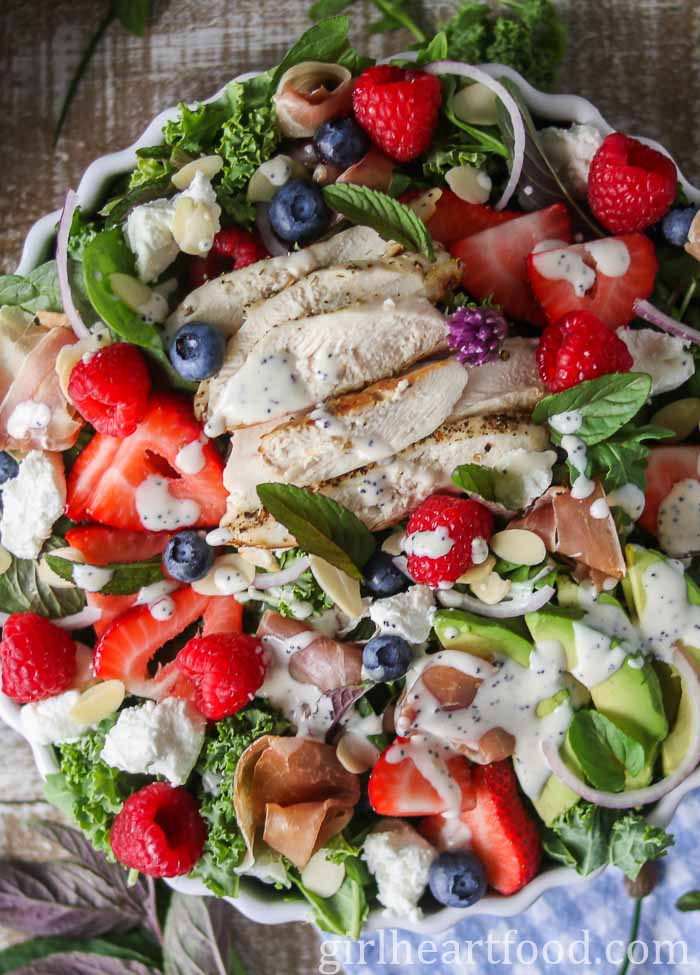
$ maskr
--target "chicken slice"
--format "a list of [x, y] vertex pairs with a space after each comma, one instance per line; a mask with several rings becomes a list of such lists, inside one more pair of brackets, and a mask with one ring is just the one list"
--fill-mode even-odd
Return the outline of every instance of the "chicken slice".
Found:
[[[459, 464], [476, 463], [492, 468], [506, 455], [516, 449], [540, 451], [548, 447], [547, 429], [529, 422], [526, 417], [478, 416], [443, 425], [430, 436], [402, 451], [385, 462], [374, 464], [318, 485], [317, 490], [349, 508], [372, 530], [380, 530], [400, 521], [428, 496], [436, 492], [454, 489], [451, 479], [452, 472]], [[231, 539], [236, 544], [263, 547], [282, 547], [294, 545], [293, 538], [263, 510], [245, 513], [229, 505], [221, 525], [229, 530]]]
[[311, 413], [282, 423], [261, 437], [259, 451], [278, 477], [300, 486], [318, 483], [347, 473], [369, 463], [383, 460], [429, 435], [447, 418], [467, 383], [467, 373], [460, 363], [452, 358], [415, 368], [403, 376], [380, 381], [362, 391], [333, 399]]
[[209, 418], [211, 428], [232, 430], [308, 409], [332, 395], [339, 395], [401, 372], [418, 360], [446, 351], [446, 327], [444, 318], [427, 299], [416, 296], [388, 303], [379, 300], [359, 304], [330, 313], [280, 325], [258, 342], [242, 368], [226, 383]]
[[437, 303], [456, 286], [460, 278], [459, 263], [443, 252], [437, 262], [432, 263], [416, 254], [406, 254], [375, 263], [363, 262], [352, 265], [321, 268], [247, 310], [242, 327], [229, 339], [224, 364], [216, 377], [209, 382], [209, 412], [215, 413], [223, 390], [230, 377], [240, 369], [258, 341], [279, 326], [289, 322], [335, 311], [361, 301], [368, 301], [378, 298], [396, 300], [416, 294]]
[[187, 322], [197, 320], [204, 321], [230, 335], [237, 331], [243, 320], [245, 309], [254, 303], [276, 293], [319, 268], [356, 261], [378, 260], [386, 254], [395, 252], [397, 245], [385, 241], [371, 228], [356, 226], [294, 253], [265, 259], [207, 282], [189, 294], [166, 321], [166, 330], [170, 334]]
[[539, 400], [548, 393], [540, 382], [535, 355], [538, 340], [515, 337], [506, 339], [500, 357], [492, 362], [469, 369], [469, 381], [450, 418], [456, 420], [472, 416], [499, 415], [517, 415], [531, 412]]

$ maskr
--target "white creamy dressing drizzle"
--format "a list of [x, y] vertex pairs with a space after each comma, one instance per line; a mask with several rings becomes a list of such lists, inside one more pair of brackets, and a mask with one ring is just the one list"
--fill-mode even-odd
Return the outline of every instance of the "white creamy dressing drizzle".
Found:
[[607, 500], [610, 507], [620, 507], [628, 516], [631, 520], [636, 521], [641, 515], [644, 510], [645, 504], [645, 497], [644, 493], [636, 484], [628, 483], [614, 490], [607, 495]]
[[[295, 356], [289, 349], [273, 353], [265, 354], [254, 349], [226, 386], [226, 397], [220, 408], [229, 426], [248, 425], [265, 421], [277, 416], [304, 410], [313, 404], [313, 399], [299, 373]], [[319, 375], [320, 379], [331, 381], [335, 378], [336, 367], [330, 357], [326, 369]]]
[[17, 440], [22, 440], [28, 435], [45, 433], [51, 421], [53, 411], [45, 404], [26, 399], [17, 404], [7, 420], [7, 432], [10, 437]]
[[539, 251], [535, 250], [534, 265], [538, 273], [548, 280], [566, 281], [573, 287], [575, 295], [582, 298], [595, 284], [597, 272], [607, 277], [614, 278], [623, 276], [629, 268], [631, 259], [628, 249], [624, 242], [612, 239], [602, 239], [584, 244], [583, 248], [592, 258], [596, 266], [595, 270], [586, 263], [580, 254], [568, 247]]
[[407, 555], [435, 559], [445, 556], [450, 552], [454, 545], [454, 541], [450, 536], [447, 527], [440, 527], [430, 531], [421, 531], [406, 535], [402, 546]]
[[328, 728], [332, 722], [332, 705], [330, 699], [314, 684], [297, 681], [289, 672], [290, 659], [294, 654], [315, 642], [322, 635], [314, 630], [308, 630], [287, 639], [267, 635], [262, 637], [262, 642], [267, 654], [267, 667], [265, 680], [258, 692], [259, 696], [266, 698], [295, 724], [298, 735], [323, 739]]
[[579, 474], [572, 483], [571, 496], [578, 500], [582, 500], [591, 495], [596, 487], [593, 480], [586, 476], [585, 472], [587, 465], [587, 455], [586, 446], [583, 440], [571, 434], [564, 434], [561, 440], [561, 446], [565, 450], [569, 462]]
[[99, 592], [112, 580], [114, 573], [112, 569], [77, 563], [73, 565], [72, 573], [75, 584], [87, 592]]
[[148, 606], [150, 614], [156, 621], [165, 621], [173, 617], [175, 610], [175, 602], [170, 596], [166, 596], [153, 603]]
[[308, 415], [317, 427], [327, 433], [330, 437], [340, 439], [347, 443], [364, 463], [374, 463], [391, 456], [394, 452], [393, 447], [380, 436], [375, 434], [363, 436], [353, 433], [347, 425], [334, 414], [330, 413], [324, 406], [320, 405]]
[[175, 458], [175, 467], [183, 473], [187, 475], [196, 475], [205, 467], [205, 458], [203, 450], [204, 444], [201, 440], [195, 440], [181, 447]]
[[568, 245], [566, 241], [558, 239], [548, 239], [538, 242], [535, 246], [532, 251], [533, 254], [538, 254], [547, 251], [565, 249]]
[[672, 662], [673, 645], [678, 642], [691, 647], [700, 648], [700, 606], [694, 606], [690, 604], [682, 565], [673, 561], [660, 561], [648, 566], [642, 579], [645, 596], [645, 605], [639, 616], [640, 630], [657, 657], [667, 662]]
[[180, 587], [175, 581], [165, 579], [143, 587], [138, 591], [135, 605], [147, 605], [152, 617], [160, 622], [171, 618], [175, 611], [175, 601], [168, 595]]
[[676, 483], [660, 505], [658, 517], [658, 535], [659, 543], [663, 551], [672, 556], [686, 556], [700, 551], [700, 481], [693, 478], [687, 478]]
[[231, 595], [239, 593], [248, 588], [250, 577], [246, 577], [243, 572], [231, 564], [225, 563], [215, 568], [214, 573], [214, 583], [216, 587], [222, 595]]
[[631, 260], [629, 250], [624, 242], [613, 238], [605, 238], [596, 240], [584, 244], [584, 249], [591, 255], [599, 272], [605, 276], [613, 278], [624, 276], [628, 271]]
[[574, 410], [552, 415], [549, 417], [548, 422], [549, 426], [560, 434], [565, 435], [575, 434], [581, 427], [583, 420], [583, 413], [579, 410]]
[[610, 510], [607, 502], [605, 498], [598, 498], [590, 506], [589, 511], [592, 518], [599, 520], [607, 518], [610, 514]]
[[397, 764], [407, 757], [411, 759], [417, 770], [430, 784], [444, 801], [447, 807], [443, 814], [447, 819], [458, 818], [462, 802], [461, 791], [458, 784], [449, 773], [447, 763], [456, 753], [442, 739], [424, 731], [412, 733], [408, 744], [397, 741], [385, 752], [385, 760], [391, 764]]
[[192, 525], [198, 520], [201, 510], [200, 506], [195, 500], [174, 498], [170, 493], [167, 479], [158, 475], [149, 475], [137, 488], [135, 494], [136, 509], [144, 529], [153, 531], [174, 530]]

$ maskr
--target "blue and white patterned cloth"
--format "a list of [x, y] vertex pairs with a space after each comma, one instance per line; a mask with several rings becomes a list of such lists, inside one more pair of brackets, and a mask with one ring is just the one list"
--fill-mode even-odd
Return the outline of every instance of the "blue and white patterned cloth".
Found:
[[[377, 932], [367, 937], [364, 964], [358, 962], [357, 944], [344, 955], [338, 955], [349, 975], [491, 975], [502, 971], [514, 975], [615, 975], [622, 961], [635, 903], [625, 894], [621, 872], [611, 869], [586, 886], [549, 891], [525, 913], [509, 918], [485, 917], [466, 920], [440, 938], [400, 931], [395, 934], [386, 932], [382, 959]], [[700, 926], [697, 913], [680, 913], [675, 907], [676, 898], [690, 890], [700, 888], [700, 791], [684, 799], [670, 827], [677, 841], [663, 861], [662, 877], [655, 891], [644, 900], [638, 943], [634, 948], [629, 972], [649, 974], [700, 973]], [[334, 975], [332, 963], [318, 969], [324, 975]], [[510, 929], [509, 961], [505, 961], [505, 940]], [[425, 947], [422, 964], [417, 953], [422, 941]], [[490, 932], [492, 944], [490, 960], [486, 942]], [[462, 958], [456, 956], [457, 944], [461, 946]], [[464, 943], [472, 942], [471, 957]], [[392, 949], [400, 952], [392, 962]], [[392, 937], [400, 942], [395, 950]]]

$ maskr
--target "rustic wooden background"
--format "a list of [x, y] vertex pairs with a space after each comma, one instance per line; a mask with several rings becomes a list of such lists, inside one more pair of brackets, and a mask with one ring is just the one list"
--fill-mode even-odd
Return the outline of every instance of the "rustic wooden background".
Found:
[[[154, 0], [154, 20], [143, 41], [133, 37], [116, 24], [109, 29], [84, 79], [58, 146], [53, 149], [51, 133], [71, 72], [107, 5], [105, 0], [2, 0], [0, 28], [0, 272], [14, 269], [25, 233], [34, 219], [61, 204], [67, 187], [75, 186], [86, 165], [95, 157], [131, 143], [154, 115], [178, 100], [192, 101], [210, 94], [234, 74], [276, 62], [288, 43], [308, 25], [305, 0], [180, 0]], [[700, 182], [700, 0], [559, 0], [570, 34], [569, 52], [559, 80], [558, 90], [579, 92], [596, 102], [613, 125], [660, 139], [672, 152], [693, 182]], [[0, 726], [0, 852], [43, 857], [48, 852], [21, 823], [28, 814], [55, 814], [40, 802], [41, 788], [27, 746]], [[273, 933], [241, 918], [237, 926], [242, 956], [254, 975], [307, 975], [318, 968], [316, 937], [306, 925], [287, 925]], [[370, 13], [368, 2], [357, 2], [353, 17], [355, 43], [377, 56], [407, 47], [405, 34], [368, 38], [363, 27]], [[450, 14], [451, 5], [428, 0], [428, 5], [442, 15]]]

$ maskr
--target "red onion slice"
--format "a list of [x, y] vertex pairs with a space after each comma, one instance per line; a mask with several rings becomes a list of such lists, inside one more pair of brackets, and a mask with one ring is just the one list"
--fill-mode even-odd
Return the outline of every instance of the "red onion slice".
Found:
[[77, 194], [72, 190], [68, 190], [58, 228], [56, 251], [57, 272], [61, 297], [65, 313], [76, 336], [80, 339], [88, 337], [90, 333], [83, 321], [73, 301], [69, 278], [68, 261], [68, 242], [73, 216], [78, 204]]
[[436, 591], [437, 600], [442, 606], [450, 608], [463, 608], [483, 617], [497, 619], [504, 619], [520, 617], [540, 609], [550, 601], [556, 592], [552, 586], [544, 586], [524, 598], [505, 599], [495, 605], [489, 605], [465, 593], [459, 593], [459, 603], [455, 602], [454, 605], [444, 592]]
[[633, 311], [639, 317], [677, 338], [696, 344], [700, 344], [700, 332], [685, 324], [676, 320], [662, 312], [647, 300], [635, 299], [633, 306]]
[[274, 573], [259, 573], [255, 575], [253, 582], [255, 588], [263, 590], [287, 584], [294, 581], [302, 575], [310, 567], [310, 562], [309, 557], [305, 556], [296, 560], [292, 565], [285, 569]]
[[423, 66], [424, 71], [438, 76], [444, 74], [459, 75], [480, 83], [491, 90], [500, 100], [510, 116], [513, 128], [514, 141], [512, 165], [510, 175], [501, 197], [495, 205], [495, 209], [500, 210], [505, 208], [515, 192], [522, 173], [526, 140], [524, 124], [516, 101], [503, 85], [479, 68], [458, 61], [444, 60]]
[[645, 788], [619, 793], [600, 791], [586, 785], [568, 767], [562, 760], [556, 743], [551, 740], [542, 743], [542, 750], [546, 761], [552, 773], [580, 797], [601, 807], [616, 809], [624, 809], [646, 805], [657, 802], [682, 783], [697, 766], [700, 761], [700, 680], [693, 666], [683, 651], [676, 648], [674, 663], [684, 683], [684, 690], [691, 704], [693, 725], [691, 739], [684, 759], [675, 772], [658, 783]]
[[270, 223], [268, 213], [270, 204], [260, 203], [256, 207], [256, 216], [255, 221], [257, 230], [263, 245], [268, 254], [272, 256], [281, 256], [286, 255], [290, 252], [290, 247], [279, 239], [275, 234]]

